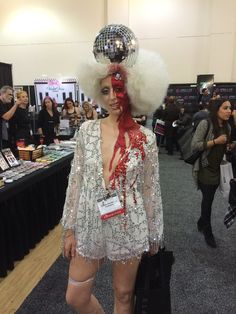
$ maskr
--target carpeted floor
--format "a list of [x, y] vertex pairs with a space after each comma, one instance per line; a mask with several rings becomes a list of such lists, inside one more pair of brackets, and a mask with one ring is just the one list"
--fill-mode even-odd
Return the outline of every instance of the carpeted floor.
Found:
[[[194, 188], [191, 173], [191, 167], [178, 159], [178, 155], [168, 156], [163, 151], [160, 155], [160, 169], [163, 203], [164, 207], [165, 235], [167, 248], [174, 251], [175, 261], [173, 268], [171, 282], [172, 314], [236, 314], [236, 223], [228, 230], [224, 227], [223, 218], [228, 204], [222, 198], [218, 191], [213, 206], [212, 226], [218, 245], [218, 249], [211, 249], [205, 244], [202, 234], [198, 233], [196, 226], [196, 222], [198, 218], [201, 198], [200, 192]], [[61, 313], [66, 314], [75, 313], [66, 306], [64, 299], [67, 277], [67, 262], [60, 257], [52, 266], [47, 273], [28, 297], [16, 313], [21, 314], [57, 314]], [[95, 294], [103, 305], [107, 314], [112, 314], [111, 272], [109, 263], [103, 266], [96, 280]]]

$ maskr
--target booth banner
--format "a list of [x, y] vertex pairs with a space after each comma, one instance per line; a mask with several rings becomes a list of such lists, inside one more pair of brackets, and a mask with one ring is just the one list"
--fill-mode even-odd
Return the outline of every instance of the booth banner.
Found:
[[43, 99], [47, 96], [51, 97], [53, 100], [55, 104], [63, 104], [66, 98], [70, 97], [74, 100], [77, 99], [76, 90], [77, 86], [76, 85], [76, 80], [74, 79], [70, 79], [59, 81], [61, 80], [55, 79], [37, 79], [34, 81], [36, 98], [37, 108], [38, 112], [41, 108]]
[[230, 101], [232, 105], [235, 104], [236, 104], [236, 83], [216, 83], [215, 82], [213, 91], [216, 95], [220, 95], [221, 97], [226, 99]]
[[197, 76], [197, 82], [198, 90], [199, 94], [202, 94], [202, 89], [208, 89], [210, 95], [212, 95], [213, 90], [214, 78], [214, 74], [202, 74]]

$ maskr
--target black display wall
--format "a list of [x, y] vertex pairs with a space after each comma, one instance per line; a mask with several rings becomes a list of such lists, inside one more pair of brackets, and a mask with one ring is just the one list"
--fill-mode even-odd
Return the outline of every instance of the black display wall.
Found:
[[0, 62], [0, 88], [5, 85], [13, 86], [12, 71], [12, 66], [13, 65]]
[[215, 83], [213, 87], [213, 92], [214, 92], [224, 98], [230, 101], [232, 105], [236, 106], [236, 83]]

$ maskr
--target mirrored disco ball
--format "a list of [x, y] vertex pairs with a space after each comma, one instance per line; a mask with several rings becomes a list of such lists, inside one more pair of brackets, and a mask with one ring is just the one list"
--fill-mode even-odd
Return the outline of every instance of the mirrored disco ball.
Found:
[[133, 32], [127, 27], [123, 25], [119, 24], [111, 24], [104, 27], [99, 33], [96, 37], [94, 43], [93, 47], [93, 51], [95, 58], [99, 63], [103, 63], [107, 64], [112, 63], [121, 63], [127, 66], [131, 66], [135, 63], [138, 53], [138, 42]]

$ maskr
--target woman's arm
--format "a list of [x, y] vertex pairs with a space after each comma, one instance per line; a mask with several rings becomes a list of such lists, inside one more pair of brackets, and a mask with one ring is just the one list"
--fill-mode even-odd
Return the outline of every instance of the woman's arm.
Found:
[[155, 135], [153, 134], [151, 138], [151, 141], [147, 150], [146, 156], [144, 162], [144, 171], [143, 192], [144, 206], [147, 214], [149, 233], [149, 239], [151, 244], [155, 244], [159, 245], [162, 240], [163, 234], [163, 217], [162, 204], [161, 191], [159, 177], [159, 168], [158, 153], [156, 144]]
[[[208, 149], [207, 143], [210, 142], [210, 141], [207, 142], [205, 139], [207, 135], [207, 131], [211, 129], [213, 127], [208, 123], [212, 123], [207, 120], [204, 120], [200, 121], [195, 131], [192, 139], [191, 146], [192, 151], [202, 151]], [[209, 143], [209, 148], [213, 146], [214, 146], [213, 140], [211, 140], [212, 143]]]
[[208, 124], [212, 122], [210, 122], [207, 120], [202, 120], [198, 125], [195, 132], [193, 136], [191, 147], [193, 151], [199, 150], [201, 151], [209, 149], [216, 145], [224, 144], [227, 142], [227, 138], [226, 134], [221, 135], [215, 138], [212, 135], [212, 139], [206, 140], [207, 134], [205, 133], [208, 133], [211, 127], [212, 126]]
[[2, 115], [2, 117], [5, 121], [9, 121], [14, 115], [19, 105], [19, 103], [17, 100], [12, 107], [6, 112]]
[[73, 233], [75, 227], [76, 221], [76, 216], [77, 212], [80, 193], [82, 183], [83, 179], [83, 164], [82, 133], [82, 129], [80, 129], [77, 139], [76, 143], [76, 147], [69, 177], [65, 203], [64, 205], [63, 214], [61, 221], [64, 230], [65, 238], [69, 234]]

